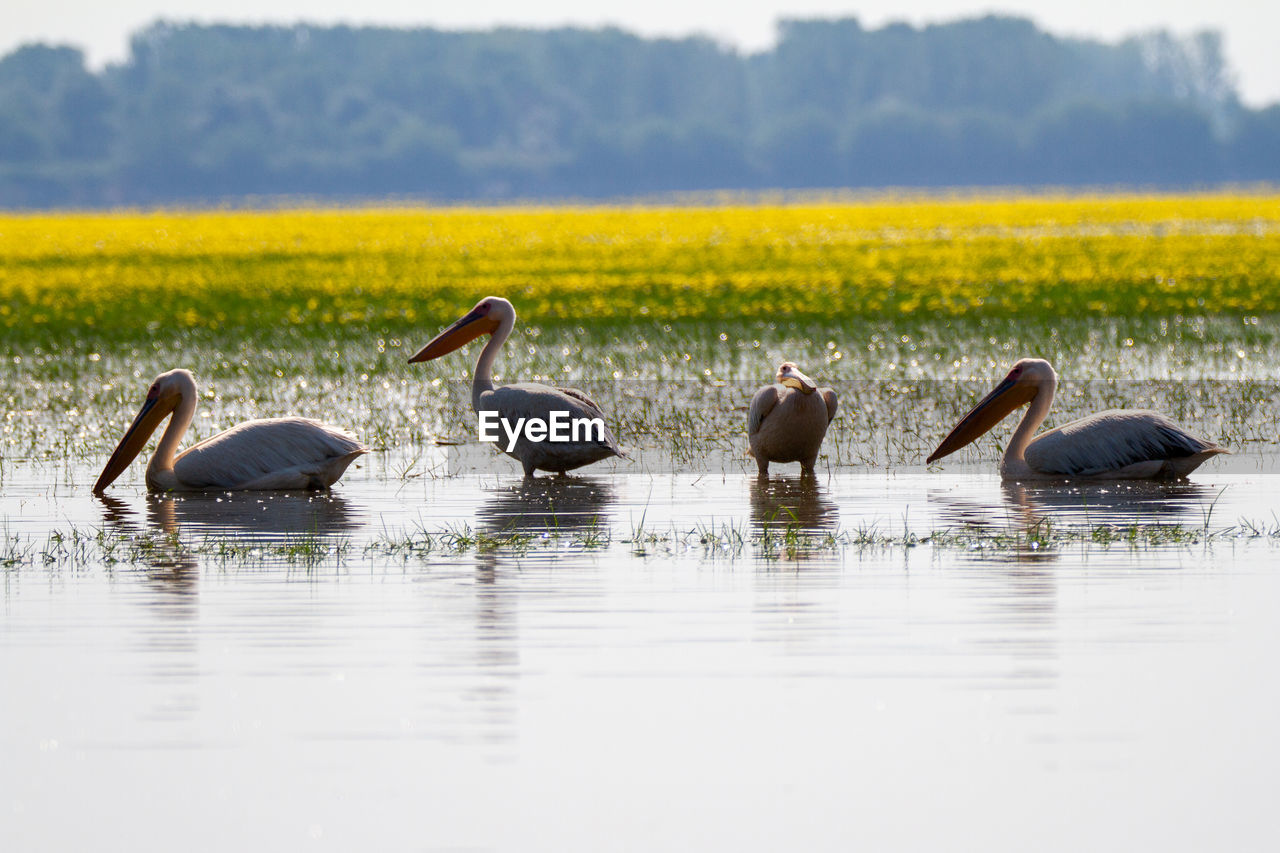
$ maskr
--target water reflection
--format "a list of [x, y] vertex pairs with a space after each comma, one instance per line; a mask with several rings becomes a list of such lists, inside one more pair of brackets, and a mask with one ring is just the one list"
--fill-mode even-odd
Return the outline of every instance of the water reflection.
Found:
[[1201, 525], [1207, 522], [1222, 491], [1219, 487], [1187, 482], [1134, 481], [1129, 482], [1057, 483], [1002, 483], [999, 501], [985, 495], [957, 494], [950, 490], [929, 490], [928, 498], [940, 527], [948, 528], [1001, 529], [1018, 528], [1026, 530], [1048, 522], [1058, 529], [1078, 529], [1106, 525]]
[[256, 540], [278, 540], [292, 536], [346, 533], [360, 529], [362, 513], [343, 497], [333, 494], [245, 493], [195, 493], [180, 496], [148, 495], [148, 519], [156, 526], [175, 532], [180, 528], [187, 532], [202, 532], [208, 534], [231, 534]]
[[1210, 517], [1213, 505], [1221, 493], [1221, 488], [1185, 481], [1174, 482], [1135, 481], [1059, 484], [1003, 483], [1004, 496], [1008, 506], [1031, 524], [1048, 518], [1057, 526], [1136, 525], [1205, 524]]
[[[99, 494], [97, 498], [102, 505], [104, 530], [122, 534], [126, 543], [133, 542], [131, 553], [146, 567], [147, 577], [165, 592], [183, 596], [194, 596], [197, 592], [198, 564], [194, 556], [183, 548], [177, 537], [178, 529], [172, 519], [154, 515], [150, 505], [147, 512], [147, 525], [138, 524], [135, 512], [126, 501]], [[194, 616], [194, 607], [182, 602], [183, 615]]]
[[972, 535], [970, 558], [985, 563], [992, 561], [1034, 565], [1056, 561], [1059, 555], [1057, 550], [1043, 547], [1042, 536], [1049, 518], [1043, 506], [1030, 497], [1022, 485], [1004, 483], [999, 498], [958, 494], [948, 490], [929, 490], [928, 497], [938, 528], [948, 535], [964, 537]]
[[150, 579], [168, 586], [173, 591], [195, 594], [200, 555], [221, 554], [228, 548], [243, 555], [245, 546], [263, 549], [252, 553], [263, 562], [271, 561], [272, 546], [281, 546], [287, 553], [296, 546], [304, 554], [325, 554], [333, 544], [343, 542], [363, 527], [362, 514], [343, 498], [333, 494], [199, 493], [184, 495], [147, 495], [145, 499], [145, 522], [140, 520], [136, 506], [117, 498], [98, 495], [105, 530], [120, 534], [111, 545], [123, 562], [144, 566]]
[[485, 489], [486, 497], [476, 511], [477, 525], [482, 532], [491, 535], [516, 532], [537, 533], [578, 533], [595, 529], [607, 530], [616, 499], [613, 486], [607, 481], [590, 477], [547, 477], [530, 478]]
[[122, 543], [132, 561], [144, 566], [150, 594], [139, 599], [143, 609], [154, 616], [154, 621], [143, 622], [136, 639], [136, 646], [148, 663], [147, 672], [154, 689], [139, 692], [135, 713], [141, 723], [172, 723], [196, 718], [201, 713], [199, 658], [200, 634], [194, 628], [199, 622], [199, 568], [197, 560], [178, 540], [178, 528], [170, 512], [160, 511], [149, 501], [146, 524], [138, 524], [135, 510], [122, 500], [99, 494], [105, 531], [120, 534]]
[[[499, 582], [496, 557], [491, 554], [477, 557], [470, 627], [471, 638], [469, 654], [471, 670], [476, 674], [473, 683], [458, 696], [474, 712], [478, 728], [483, 738], [493, 744], [514, 739], [516, 699], [516, 685], [521, 664], [520, 595], [518, 588]], [[435, 637], [434, 648], [448, 648], [454, 656], [462, 651], [460, 634], [455, 632], [448, 638]], [[456, 658], [449, 663], [457, 664]]]
[[838, 508], [825, 489], [813, 475], [802, 475], [798, 477], [759, 477], [752, 482], [750, 489], [751, 521], [755, 529], [799, 527], [812, 530], [833, 530], [838, 522]]
[[973, 534], [973, 557], [986, 561], [1045, 562], [1059, 559], [1060, 549], [1052, 546], [1055, 535], [1089, 536], [1103, 530], [1182, 527], [1199, 528], [1208, 526], [1223, 489], [1189, 482], [1115, 481], [1064, 483], [1002, 483], [999, 497], [932, 490], [928, 496], [938, 528], [952, 535]]

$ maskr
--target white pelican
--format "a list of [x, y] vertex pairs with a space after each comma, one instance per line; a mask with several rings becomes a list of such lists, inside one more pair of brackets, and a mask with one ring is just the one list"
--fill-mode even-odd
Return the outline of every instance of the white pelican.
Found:
[[1168, 479], [1185, 477], [1209, 458], [1230, 451], [1186, 432], [1162, 414], [1146, 410], [1109, 410], [1076, 420], [1032, 438], [1050, 410], [1057, 382], [1056, 374], [1049, 362], [1039, 359], [1018, 360], [1004, 380], [981, 401], [958, 424], [927, 459], [927, 464], [957, 451], [994, 427], [1009, 413], [1027, 402], [1031, 404], [1007, 445], [999, 470], [1004, 480], [1057, 480], [1069, 478], [1124, 479]]
[[802, 472], [812, 473], [825, 434], [838, 409], [837, 396], [831, 388], [820, 388], [791, 362], [784, 362], [779, 368], [773, 385], [761, 387], [751, 401], [748, 416], [749, 455], [755, 456], [760, 475], [767, 475], [770, 462], [801, 462]]
[[[410, 363], [428, 361], [450, 353], [483, 334], [492, 335], [477, 359], [472, 389], [472, 406], [477, 413], [494, 412], [511, 425], [520, 419], [549, 421], [553, 412], [567, 412], [570, 419], [600, 419], [602, 426], [604, 416], [599, 407], [581, 390], [570, 388], [559, 388], [537, 383], [519, 383], [494, 387], [491, 373], [494, 359], [515, 326], [515, 308], [505, 298], [490, 296], [479, 301], [469, 312], [439, 334], [410, 359]], [[625, 456], [607, 427], [603, 427], [592, 437], [580, 436], [578, 441], [531, 441], [523, 432], [510, 451], [505, 437], [500, 439], [499, 447], [522, 463], [525, 476], [533, 476], [535, 470], [562, 473], [613, 456]]]
[[173, 415], [146, 469], [147, 488], [162, 491], [241, 490], [304, 490], [329, 488], [358, 456], [368, 451], [353, 436], [313, 420], [295, 417], [251, 420], [198, 443], [175, 456], [177, 446], [193, 419], [198, 400], [195, 382], [190, 371], [178, 369], [159, 375], [149, 389], [145, 403], [106, 464], [92, 490], [100, 494], [128, 467], [166, 416]]

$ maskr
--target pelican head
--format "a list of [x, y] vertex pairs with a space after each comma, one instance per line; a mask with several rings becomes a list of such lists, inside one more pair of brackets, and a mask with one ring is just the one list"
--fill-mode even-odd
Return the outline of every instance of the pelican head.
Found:
[[775, 381], [785, 386], [797, 389], [806, 395], [814, 393], [817, 389], [816, 383], [799, 370], [796, 364], [789, 362], [784, 362], [779, 367]]
[[191, 373], [184, 369], [175, 369], [158, 376], [149, 388], [144, 404], [108, 460], [92, 490], [99, 495], [117, 478], [140, 453], [155, 430], [163, 420], [175, 410], [186, 394], [194, 395], [196, 391], [195, 381]]
[[515, 309], [509, 301], [502, 297], [490, 296], [481, 300], [465, 315], [445, 329], [409, 359], [409, 363], [428, 361], [450, 353], [484, 334], [491, 334], [504, 324], [514, 325]]
[[1047, 361], [1040, 359], [1022, 359], [1015, 364], [1005, 378], [958, 423], [925, 462], [930, 464], [964, 447], [990, 430], [1011, 412], [1034, 399], [1041, 390], [1056, 385], [1056, 373]]

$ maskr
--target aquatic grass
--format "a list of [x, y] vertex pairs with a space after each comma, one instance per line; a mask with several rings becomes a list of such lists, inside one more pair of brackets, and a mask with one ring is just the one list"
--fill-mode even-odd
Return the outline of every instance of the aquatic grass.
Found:
[[[647, 366], [633, 362], [637, 376], [597, 379], [582, 375], [611, 355], [613, 333], [597, 330], [574, 336], [576, 351], [569, 360], [548, 350], [508, 345], [500, 362], [503, 379], [549, 378], [582, 387], [602, 404], [622, 445], [641, 451], [634, 463], [642, 468], [700, 467], [740, 457], [745, 450], [746, 407], [754, 390], [769, 379], [782, 357], [815, 364], [810, 372], [838, 390], [842, 409], [823, 449], [829, 465], [916, 464], [955, 421], [1019, 355], [1045, 355], [1055, 362], [1063, 381], [1049, 426], [1109, 406], [1154, 407], [1212, 439], [1237, 449], [1250, 444], [1275, 445], [1280, 429], [1280, 340], [1251, 344], [1230, 336], [1247, 327], [1220, 317], [1206, 324], [1134, 319], [1103, 335], [1098, 323], [1072, 317], [1044, 327], [1020, 327], [1028, 341], [1052, 340], [1053, 349], [1011, 343], [1015, 331], [964, 323], [894, 338], [894, 348], [828, 362], [825, 338], [885, 337], [879, 324], [785, 332], [767, 351], [736, 351], [732, 342], [760, 330], [728, 329], [725, 341], [690, 328], [649, 345]], [[194, 442], [242, 420], [289, 413], [320, 418], [355, 431], [368, 443], [385, 450], [394, 478], [448, 475], [435, 450], [447, 457], [450, 444], [475, 440], [469, 398], [470, 357], [451, 357], [425, 369], [396, 359], [377, 372], [364, 340], [325, 342], [344, 371], [324, 378], [312, 373], [307, 341], [283, 338], [259, 351], [241, 342], [234, 357], [215, 341], [103, 353], [72, 342], [57, 350], [25, 350], [9, 359], [0, 420], [0, 458], [94, 466], [105, 458], [131, 420], [153, 375], [177, 365], [195, 368], [202, 395], [189, 440]], [[716, 379], [669, 376], [672, 366], [656, 356], [665, 351], [692, 354], [687, 365], [709, 364]], [[1185, 337], [1189, 329], [1215, 337], [1233, 354], [1227, 364], [1216, 363], [1203, 342]], [[1139, 335], [1144, 324], [1156, 342], [1126, 347], [1116, 336]], [[651, 338], [652, 329], [634, 327], [632, 341]], [[986, 458], [990, 446], [979, 443], [968, 458]], [[545, 331], [539, 339], [568, 340], [559, 332]], [[549, 359], [578, 373], [550, 369]]]
[[21, 567], [32, 563], [33, 543], [18, 534], [11, 533], [6, 529], [0, 536], [0, 566], [7, 570]]
[[426, 559], [436, 554], [460, 555], [499, 552], [517, 555], [527, 553], [537, 544], [560, 538], [549, 535], [541, 536], [533, 532], [511, 529], [492, 531], [479, 530], [466, 523], [452, 523], [438, 529], [429, 530], [419, 525], [415, 530], [393, 533], [385, 530], [377, 539], [366, 545], [363, 552], [366, 557], [395, 557], [407, 561], [411, 559]]
[[482, 531], [463, 523], [383, 533], [361, 546], [347, 537], [307, 531], [272, 540], [213, 534], [194, 538], [157, 528], [138, 530], [111, 527], [54, 529], [38, 539], [7, 530], [0, 534], [0, 566], [10, 571], [32, 568], [85, 570], [147, 567], [194, 572], [205, 566], [269, 569], [273, 566], [300, 566], [311, 571], [323, 566], [384, 565], [388, 559], [429, 568], [437, 559], [488, 555], [520, 557], [536, 553], [609, 552], [616, 546], [640, 559], [692, 555], [711, 560], [802, 561], [816, 557], [856, 561], [869, 554], [926, 548], [947, 554], [971, 554], [986, 559], [1045, 557], [1075, 546], [1140, 553], [1155, 549], [1203, 547], [1246, 541], [1280, 547], [1280, 519], [1273, 514], [1270, 520], [1242, 518], [1229, 525], [1146, 523], [1063, 525], [1046, 518], [1007, 527], [958, 526], [921, 533], [904, 526], [901, 532], [889, 532], [872, 523], [849, 529], [807, 527], [781, 514], [764, 523], [700, 519], [690, 525], [659, 530], [638, 523], [619, 541], [607, 526], [535, 530], [499, 529]]

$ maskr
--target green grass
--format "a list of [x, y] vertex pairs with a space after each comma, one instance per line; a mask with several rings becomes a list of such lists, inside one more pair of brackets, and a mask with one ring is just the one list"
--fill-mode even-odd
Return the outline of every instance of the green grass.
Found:
[[0, 567], [11, 571], [29, 568], [72, 570], [136, 568], [198, 572], [201, 566], [253, 568], [298, 567], [313, 571], [398, 564], [428, 569], [445, 558], [491, 554], [509, 557], [625, 552], [636, 558], [668, 558], [678, 555], [709, 559], [799, 562], [812, 559], [831, 560], [922, 549], [946, 555], [1011, 560], [1042, 558], [1077, 547], [1137, 553], [1158, 549], [1231, 547], [1246, 541], [1280, 548], [1280, 520], [1241, 519], [1225, 526], [1139, 523], [1058, 526], [1047, 519], [1021, 528], [957, 527], [921, 533], [872, 528], [815, 530], [790, 522], [753, 525], [739, 521], [696, 520], [689, 524], [659, 529], [637, 524], [624, 539], [615, 540], [607, 528], [594, 525], [569, 531], [478, 531], [465, 524], [384, 533], [363, 545], [353, 544], [348, 538], [305, 533], [274, 540], [248, 540], [230, 534], [192, 538], [164, 532], [72, 527], [54, 530], [37, 539], [10, 532], [0, 533]]
[[[718, 453], [741, 453], [745, 407], [756, 387], [770, 380], [778, 362], [789, 359], [841, 394], [841, 417], [826, 450], [835, 465], [904, 464], [922, 453], [1017, 358], [1028, 354], [1051, 359], [1064, 382], [1053, 416], [1060, 421], [1108, 406], [1154, 406], [1229, 446], [1276, 440], [1280, 430], [1275, 378], [1280, 376], [1279, 318], [1204, 318], [1108, 320], [1065, 319], [1041, 326], [990, 319], [892, 325], [866, 321], [804, 324], [789, 322], [519, 328], [497, 362], [500, 380], [536, 380], [581, 386], [598, 398], [623, 445], [650, 449], [678, 465]], [[292, 414], [316, 417], [352, 429], [373, 447], [402, 451], [408, 457], [439, 440], [469, 440], [474, 436], [468, 385], [477, 345], [426, 365], [408, 365], [407, 356], [436, 332], [429, 327], [412, 341], [369, 334], [310, 336], [297, 329], [242, 338], [201, 329], [168, 338], [116, 341], [92, 337], [33, 345], [10, 341], [0, 351], [7, 373], [0, 427], [0, 457], [95, 464], [109, 452], [136, 411], [153, 376], [175, 366], [194, 370], [203, 396], [190, 438], [197, 440], [248, 418]]]

